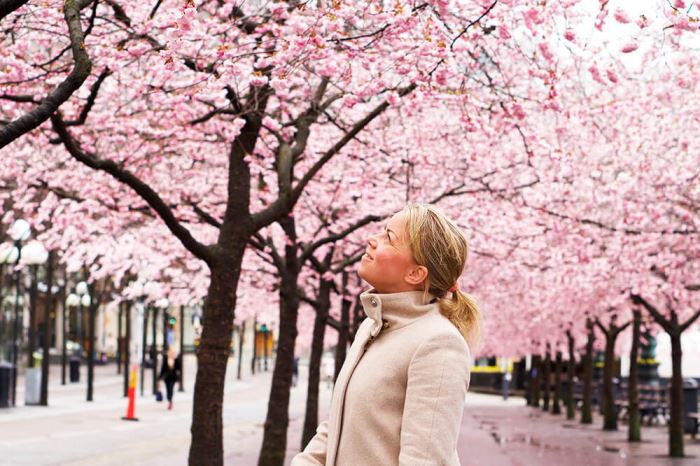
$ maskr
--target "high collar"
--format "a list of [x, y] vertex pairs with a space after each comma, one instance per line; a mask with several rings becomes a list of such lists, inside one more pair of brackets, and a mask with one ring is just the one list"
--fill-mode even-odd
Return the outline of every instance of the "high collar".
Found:
[[360, 297], [365, 313], [374, 323], [370, 331], [371, 336], [375, 337], [383, 330], [387, 332], [403, 327], [428, 314], [439, 312], [439, 307], [431, 294], [425, 295], [424, 291], [411, 291], [387, 294], [380, 294], [372, 289], [362, 293]]

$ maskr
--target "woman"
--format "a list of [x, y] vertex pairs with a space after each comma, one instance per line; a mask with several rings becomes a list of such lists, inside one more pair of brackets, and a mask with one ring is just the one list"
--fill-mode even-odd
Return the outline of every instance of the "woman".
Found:
[[359, 328], [334, 387], [329, 419], [320, 424], [315, 435], [303, 451], [292, 460], [292, 466], [321, 465], [335, 466], [460, 465], [456, 449], [464, 402], [469, 380], [470, 351], [467, 343], [475, 345], [479, 330], [479, 311], [470, 297], [459, 290], [458, 280], [467, 260], [467, 242], [458, 227], [433, 206], [412, 203], [392, 217], [383, 231], [371, 237], [359, 268], [359, 275], [373, 287], [360, 296], [367, 317]]
[[181, 372], [181, 357], [175, 357], [175, 353], [172, 347], [168, 347], [167, 356], [163, 361], [160, 373], [159, 380], [164, 380], [166, 387], [166, 391], [168, 403], [168, 410], [172, 410], [173, 402], [173, 392], [175, 383], [179, 381]]

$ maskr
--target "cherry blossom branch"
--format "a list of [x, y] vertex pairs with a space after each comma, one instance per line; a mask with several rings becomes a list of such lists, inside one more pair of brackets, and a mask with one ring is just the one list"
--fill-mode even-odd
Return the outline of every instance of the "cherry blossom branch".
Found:
[[[307, 185], [326, 163], [341, 150], [349, 142], [370, 123], [387, 109], [389, 105], [386, 100], [376, 107], [367, 115], [362, 119], [355, 123], [351, 129], [332, 147], [327, 151], [323, 155], [304, 175], [294, 188], [292, 194], [292, 204], [295, 204], [298, 199]], [[416, 89], [417, 85], [413, 83], [398, 91], [399, 97], [404, 97]]]
[[299, 261], [301, 265], [319, 248], [325, 244], [334, 243], [346, 237], [355, 231], [371, 223], [379, 221], [384, 217], [370, 214], [359, 220], [345, 229], [339, 232], [318, 240], [306, 246], [301, 255]]
[[84, 106], [77, 120], [67, 121], [65, 123], [67, 127], [82, 125], [86, 122], [87, 117], [94, 104], [100, 88], [105, 79], [111, 74], [110, 68], [105, 68], [93, 85], [91, 87], [90, 93]]
[[470, 22], [452, 41], [450, 45], [450, 50], [453, 50], [454, 46], [458, 39], [462, 37], [471, 27], [478, 23], [486, 16], [487, 16], [496, 5], [499, 0], [494, 0], [494, 1], [484, 12], [484, 13], [475, 20]]
[[672, 322], [664, 317], [659, 310], [640, 295], [632, 293], [630, 296], [634, 304], [643, 306], [652, 316], [669, 334], [673, 327]]
[[48, 119], [64, 102], [68, 100], [75, 91], [80, 88], [91, 72], [92, 63], [85, 49], [84, 38], [80, 17], [80, 10], [95, 0], [64, 0], [64, 15], [68, 28], [74, 63], [74, 67], [68, 76], [37, 106], [27, 113], [5, 125], [0, 131], [0, 150], [21, 136], [35, 129]]
[[195, 239], [188, 230], [177, 220], [172, 211], [158, 194], [148, 185], [132, 173], [124, 169], [112, 160], [99, 158], [95, 155], [84, 151], [74, 137], [70, 134], [60, 113], [56, 112], [51, 118], [52, 125], [69, 154], [76, 160], [93, 169], [103, 171], [109, 174], [117, 180], [127, 185], [146, 201], [164, 222], [168, 228], [192, 254], [211, 265], [215, 262], [215, 256], [209, 248]]

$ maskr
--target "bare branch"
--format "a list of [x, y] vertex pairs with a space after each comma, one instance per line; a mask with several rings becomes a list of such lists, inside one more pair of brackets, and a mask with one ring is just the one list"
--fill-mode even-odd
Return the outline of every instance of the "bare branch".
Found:
[[148, 185], [132, 173], [122, 168], [112, 160], [99, 158], [93, 154], [85, 152], [69, 132], [59, 112], [55, 112], [51, 117], [53, 127], [69, 153], [76, 160], [93, 169], [103, 171], [109, 174], [117, 180], [128, 186], [147, 202], [150, 207], [159, 215], [169, 229], [193, 255], [203, 260], [210, 266], [215, 262], [215, 256], [208, 247], [197, 241], [185, 227], [177, 220], [172, 211], [157, 193]]

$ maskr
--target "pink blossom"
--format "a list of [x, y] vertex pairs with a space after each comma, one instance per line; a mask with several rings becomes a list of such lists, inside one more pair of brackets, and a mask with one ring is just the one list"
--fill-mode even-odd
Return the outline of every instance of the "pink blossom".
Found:
[[387, 92], [386, 99], [390, 106], [394, 107], [398, 106], [400, 102], [400, 98], [398, 94], [394, 91]]
[[573, 31], [573, 30], [568, 28], [565, 32], [564, 34], [564, 38], [569, 41], [571, 42], [575, 42], [576, 41], [576, 37]]
[[606, 72], [608, 78], [612, 83], [616, 83], [618, 82], [618, 78], [616, 73], [612, 69], [608, 69]]
[[552, 62], [554, 57], [547, 43], [545, 42], [541, 42], [537, 45], [539, 49], [542, 54], [543, 58], [549, 62]]
[[621, 52], [624, 53], [629, 53], [633, 52], [638, 49], [638, 44], [635, 42], [630, 42], [628, 43], [622, 47]]
[[619, 23], [623, 24], [627, 24], [631, 22], [631, 20], [625, 11], [618, 7], [615, 11], [614, 16], [614, 17]]

